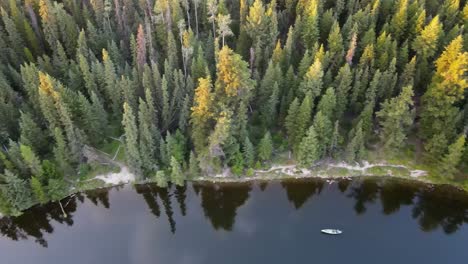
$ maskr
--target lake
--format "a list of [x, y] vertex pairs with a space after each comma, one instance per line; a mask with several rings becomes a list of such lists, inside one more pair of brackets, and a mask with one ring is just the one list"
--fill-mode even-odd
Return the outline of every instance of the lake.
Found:
[[[330, 184], [322, 180], [295, 180], [280, 182], [262, 182], [236, 184], [189, 183], [184, 187], [159, 188], [154, 185], [133, 186], [129, 185], [93, 191], [76, 195], [62, 201], [68, 216], [63, 216], [57, 203], [34, 207], [18, 218], [3, 217], [0, 221], [0, 262], [5, 264], [26, 263], [42, 264], [63, 263], [71, 264], [130, 263], [140, 264], [153, 263], [235, 264], [246, 263], [465, 263], [468, 258], [468, 194], [447, 186], [432, 187], [427, 185], [399, 180], [361, 178], [341, 181]], [[339, 236], [330, 236], [319, 233], [322, 228], [339, 228], [345, 232]]]

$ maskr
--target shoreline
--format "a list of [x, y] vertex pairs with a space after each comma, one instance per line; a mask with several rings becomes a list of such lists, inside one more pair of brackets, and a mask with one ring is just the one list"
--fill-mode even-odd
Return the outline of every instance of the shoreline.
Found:
[[[448, 185], [460, 190], [468, 193], [468, 189], [461, 184], [448, 181], [438, 181], [430, 178], [427, 171], [412, 169], [404, 165], [396, 165], [383, 162], [375, 163], [370, 163], [364, 160], [362, 163], [350, 164], [343, 162], [336, 163], [332, 162], [319, 163], [308, 169], [303, 168], [299, 168], [294, 164], [284, 165], [274, 164], [268, 169], [254, 170], [253, 176], [237, 176], [225, 171], [221, 174], [209, 176], [201, 176], [194, 178], [187, 178], [185, 182], [218, 184], [260, 182], [270, 182], [288, 180], [320, 179], [326, 181], [331, 184], [337, 180], [350, 180], [362, 178], [380, 178], [400, 180], [405, 180], [430, 185]], [[77, 193], [115, 187], [130, 184], [135, 185], [156, 184], [156, 180], [151, 178], [142, 180], [136, 180], [136, 176], [131, 172], [126, 165], [119, 163], [119, 171], [100, 174], [84, 181], [78, 181], [70, 188], [70, 192], [60, 201]], [[100, 182], [89, 186], [78, 186], [87, 182], [96, 180]], [[34, 204], [26, 210], [38, 205], [40, 204]], [[0, 214], [0, 218], [9, 216]]]

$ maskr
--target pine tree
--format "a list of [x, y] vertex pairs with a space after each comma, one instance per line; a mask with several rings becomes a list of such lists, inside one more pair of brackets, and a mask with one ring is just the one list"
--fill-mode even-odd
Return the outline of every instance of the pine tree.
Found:
[[432, 155], [436, 157], [444, 153], [449, 142], [454, 138], [457, 133], [456, 129], [458, 117], [460, 110], [454, 104], [463, 98], [463, 91], [468, 85], [466, 80], [463, 76], [462, 69], [467, 68], [468, 52], [462, 52], [462, 36], [454, 39], [436, 61], [436, 72], [428, 89], [422, 98], [421, 127], [421, 134], [423, 138], [427, 140], [425, 147]]
[[108, 53], [104, 48], [102, 51], [102, 57], [104, 65], [105, 90], [106, 94], [106, 98], [109, 98], [112, 106], [112, 109], [115, 114], [120, 113], [121, 105], [121, 93], [118, 89], [116, 92], [117, 84], [117, 77], [115, 71], [115, 66]]
[[362, 122], [359, 122], [356, 126], [351, 132], [350, 130], [350, 141], [347, 146], [345, 153], [345, 159], [349, 161], [362, 161], [366, 154], [366, 151], [364, 143], [364, 137], [362, 127]]
[[297, 137], [296, 122], [299, 112], [299, 108], [300, 106], [299, 101], [296, 97], [291, 104], [290, 104], [287, 117], [285, 118], [285, 122], [284, 124], [287, 134], [289, 138], [289, 142], [294, 146], [293, 142], [294, 143]]
[[157, 168], [156, 161], [156, 152], [158, 143], [156, 138], [158, 133], [157, 129], [152, 122], [152, 118], [149, 109], [148, 105], [140, 97], [138, 117], [138, 121], [139, 127], [138, 126], [139, 136], [139, 147], [141, 159], [142, 167], [147, 171], [152, 171]]
[[210, 77], [206, 78], [199, 78], [199, 85], [195, 91], [194, 102], [191, 115], [192, 133], [192, 139], [194, 143], [195, 150], [199, 155], [203, 150], [207, 143], [207, 136], [209, 132], [210, 127], [209, 120], [213, 117], [214, 97], [212, 93], [212, 89], [211, 78]]
[[143, 29], [143, 26], [140, 24], [138, 28], [137, 37], [137, 63], [139, 69], [141, 70], [146, 62], [147, 53], [145, 33]]
[[310, 95], [306, 95], [306, 96], [303, 101], [299, 108], [299, 110], [296, 118], [296, 137], [294, 138], [292, 142], [294, 147], [296, 147], [300, 142], [302, 138], [305, 134], [307, 129], [310, 125], [311, 119], [311, 115], [313, 107], [313, 103]]
[[47, 148], [47, 138], [42, 130], [31, 116], [31, 115], [25, 112], [21, 112], [21, 118], [19, 123], [20, 127], [20, 142], [24, 145], [30, 146], [35, 153], [43, 153]]
[[297, 157], [298, 162], [301, 167], [308, 167], [312, 166], [314, 162], [318, 160], [320, 158], [319, 143], [315, 130], [313, 126], [311, 126], [308, 131], [306, 135], [302, 140], [298, 150]]
[[250, 137], [245, 137], [245, 139], [243, 145], [243, 155], [245, 164], [247, 168], [252, 168], [254, 164], [255, 160], [255, 151], [254, 147], [249, 138]]
[[63, 172], [68, 172], [70, 169], [70, 159], [69, 154], [68, 156], [69, 151], [64, 138], [62, 130], [60, 128], [56, 127], [54, 131], [54, 135], [55, 143], [56, 143], [53, 150], [55, 160]]
[[[320, 110], [315, 116], [313, 122], [314, 131], [315, 131], [318, 142], [316, 146], [319, 157], [321, 157], [325, 156], [326, 152], [331, 140], [331, 136], [333, 132], [333, 125], [329, 118], [328, 117], [324, 115]], [[303, 143], [302, 141], [301, 144]]]
[[336, 20], [333, 24], [327, 41], [332, 63], [334, 66], [338, 66], [342, 63], [344, 56], [343, 38], [342, 37], [339, 24]]
[[412, 109], [414, 103], [412, 99], [414, 94], [411, 86], [405, 86], [399, 96], [386, 101], [382, 104], [380, 112], [375, 113], [380, 120], [380, 125], [382, 128], [380, 135], [381, 139], [384, 144], [385, 148], [400, 148], [403, 144], [410, 127], [413, 123], [414, 115], [414, 109]]
[[299, 89], [303, 95], [307, 94], [309, 91], [313, 97], [311, 98], [314, 99], [320, 95], [321, 93], [323, 83], [322, 79], [324, 74], [320, 60], [316, 59], [314, 63], [310, 66], [308, 71], [307, 72], [304, 76], [303, 80], [300, 85]]
[[44, 187], [41, 183], [37, 177], [32, 177], [30, 181], [32, 192], [33, 192], [35, 197], [39, 203], [44, 204], [48, 202], [48, 200], [46, 192]]
[[310, 0], [304, 7], [303, 16], [303, 20], [302, 37], [303, 43], [306, 47], [310, 49], [314, 43], [318, 40], [319, 36], [319, 15], [320, 11], [319, 9], [320, 1], [314, 0]]
[[397, 6], [395, 14], [391, 22], [393, 34], [396, 38], [398, 40], [404, 39], [404, 37], [406, 34], [408, 19], [408, 0], [399, 0], [397, 4]]
[[336, 102], [335, 119], [341, 119], [341, 118], [347, 109], [349, 101], [349, 91], [351, 90], [352, 78], [352, 73], [350, 68], [348, 64], [345, 64], [339, 71], [337, 78], [335, 79], [336, 93]]
[[442, 33], [442, 25], [439, 20], [439, 16], [435, 16], [428, 25], [424, 27], [424, 28], [420, 33], [415, 39], [412, 46], [414, 51], [422, 58], [425, 59], [432, 57], [436, 53], [438, 46], [438, 42]]
[[168, 185], [167, 178], [165, 172], [161, 170], [158, 170], [155, 175], [156, 184], [160, 187], [162, 188], [166, 188]]
[[267, 132], [261, 140], [258, 146], [258, 155], [259, 159], [265, 162], [270, 160], [273, 153], [273, 144], [270, 132]]
[[138, 138], [138, 131], [136, 119], [130, 106], [126, 103], [124, 103], [124, 111], [122, 123], [125, 133], [126, 158], [128, 163], [130, 167], [138, 176], [141, 172], [141, 156], [139, 151]]
[[342, 140], [340, 133], [339, 126], [339, 121], [337, 120], [334, 125], [333, 133], [330, 140], [330, 144], [327, 152], [328, 152], [331, 157], [336, 158], [336, 156], [340, 147], [340, 144]]
[[36, 176], [38, 176], [42, 174], [42, 170], [40, 161], [39, 159], [29, 146], [24, 145], [20, 145], [20, 148], [21, 154], [26, 164], [29, 168], [30, 169], [32, 174]]
[[200, 174], [199, 163], [193, 151], [190, 152], [189, 161], [189, 178], [193, 179], [196, 178], [201, 175]]
[[317, 112], [322, 112], [322, 114], [330, 120], [333, 120], [335, 115], [336, 103], [336, 99], [335, 92], [333, 88], [334, 87], [329, 87], [326, 91], [324, 95], [322, 97], [317, 107]]
[[171, 181], [177, 185], [178, 186], [183, 186], [185, 178], [180, 165], [176, 158], [172, 156], [170, 165], [171, 167]]
[[460, 164], [463, 153], [465, 147], [466, 135], [462, 134], [464, 135], [459, 136], [457, 140], [452, 144], [448, 147], [448, 152], [443, 158], [441, 162], [441, 170], [445, 177], [450, 178], [448, 179], [453, 179], [454, 174], [456, 174], [458, 170], [457, 171], [457, 166]]

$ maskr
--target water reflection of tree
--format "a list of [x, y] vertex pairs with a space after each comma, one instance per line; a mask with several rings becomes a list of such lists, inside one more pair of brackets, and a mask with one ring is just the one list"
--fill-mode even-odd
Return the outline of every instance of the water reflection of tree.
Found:
[[[412, 216], [424, 231], [431, 231], [440, 228], [447, 234], [455, 233], [463, 224], [468, 223], [468, 194], [449, 187], [442, 187], [430, 188], [426, 185], [395, 181], [389, 181], [370, 179], [351, 181], [338, 182], [338, 188], [342, 193], [347, 189], [346, 196], [355, 200], [354, 210], [359, 214], [366, 213], [366, 204], [380, 201], [383, 213], [387, 215], [397, 213], [402, 206], [411, 206]], [[100, 190], [77, 195], [62, 200], [67, 217], [63, 215], [58, 203], [52, 203], [42, 206], [36, 206], [26, 211], [20, 217], [4, 217], [0, 219], [0, 231], [3, 236], [14, 240], [33, 239], [43, 247], [47, 247], [46, 234], [52, 234], [54, 230], [51, 220], [59, 224], [73, 225], [73, 217], [79, 203], [83, 203], [87, 199], [97, 206], [102, 206], [106, 208], [110, 207], [108, 190]], [[248, 184], [193, 184], [193, 189], [198, 191], [201, 196], [201, 203], [205, 215], [215, 229], [232, 230], [238, 208], [248, 200], [252, 186]], [[135, 188], [143, 197], [151, 211], [156, 217], [160, 217], [163, 209], [168, 221], [171, 232], [176, 232], [176, 224], [172, 207], [172, 202], [178, 202], [182, 215], [186, 214], [186, 187], [180, 187], [160, 188], [155, 185], [140, 185]], [[325, 181], [290, 181], [281, 183], [287, 194], [288, 199], [296, 209], [300, 209], [309, 198], [320, 193], [324, 186]], [[170, 200], [173, 195], [175, 200]]]
[[417, 219], [422, 229], [426, 231], [434, 230], [440, 226], [444, 231], [445, 233], [450, 234], [455, 233], [463, 224], [468, 223], [468, 200], [465, 193], [449, 188], [442, 187], [434, 191], [428, 190], [426, 189], [419, 194], [412, 212], [413, 212], [413, 217]]
[[48, 244], [44, 237], [44, 233], [52, 234], [54, 230], [51, 224], [51, 220], [55, 220], [58, 224], [66, 224], [69, 226], [73, 225], [73, 212], [75, 212], [77, 207], [76, 201], [76, 197], [64, 199], [62, 202], [67, 204], [64, 209], [67, 215], [68, 216], [64, 216], [57, 203], [52, 203], [42, 206], [36, 206], [24, 212], [21, 216], [15, 217], [4, 217], [0, 219], [0, 231], [2, 235], [16, 241], [19, 240], [34, 238], [37, 243], [44, 247], [48, 247]]
[[360, 184], [356, 186], [352, 186], [348, 195], [348, 197], [354, 198], [356, 201], [354, 208], [357, 214], [362, 214], [366, 212], [366, 208], [365, 203], [373, 203], [378, 197], [378, 193], [379, 189], [376, 181], [371, 179], [364, 179]]
[[209, 219], [216, 230], [220, 228], [229, 231], [231, 230], [235, 222], [236, 213], [237, 209], [247, 201], [249, 197], [249, 194], [252, 189], [251, 184], [225, 184], [221, 185], [217, 184], [206, 184], [201, 189], [201, 201], [205, 216]]
[[287, 197], [289, 201], [293, 203], [296, 209], [300, 209], [308, 199], [315, 194], [319, 194], [322, 190], [324, 185], [324, 180], [294, 180], [292, 181], [284, 181], [281, 183], [282, 187], [286, 190]]
[[181, 213], [184, 217], [186, 214], [186, 205], [185, 201], [186, 199], [186, 195], [187, 185], [182, 185], [184, 186], [176, 186], [174, 193], [179, 205]]
[[136, 185], [136, 192], [142, 194], [144, 199], [149, 207], [152, 213], [158, 218], [160, 215], [160, 208], [158, 202], [158, 196], [161, 201], [170, 226], [170, 231], [175, 234], [176, 228], [176, 223], [174, 219], [172, 205], [170, 197], [171, 197], [170, 191], [171, 187], [167, 188], [161, 188], [155, 185], [151, 184], [145, 185]]
[[90, 191], [86, 193], [86, 198], [88, 198], [94, 205], [99, 206], [99, 204], [101, 204], [107, 209], [109, 209], [110, 205], [108, 196], [109, 192], [107, 189], [98, 189], [96, 190]]
[[450, 234], [455, 232], [463, 225], [468, 222], [468, 198], [466, 193], [447, 186], [430, 188], [426, 185], [395, 180], [389, 181], [379, 181], [372, 179], [366, 179], [358, 183], [354, 183], [348, 195], [356, 200], [355, 206], [355, 210], [359, 215], [366, 211], [365, 203], [373, 203], [379, 198], [382, 205], [383, 214], [392, 214], [398, 212], [402, 205], [412, 206], [412, 216], [419, 224], [422, 230], [427, 232], [435, 230], [440, 227], [445, 233]]
[[418, 189], [414, 185], [402, 183], [398, 181], [390, 181], [383, 183], [380, 189], [380, 198], [384, 214], [391, 214], [399, 211], [402, 205], [411, 205]]

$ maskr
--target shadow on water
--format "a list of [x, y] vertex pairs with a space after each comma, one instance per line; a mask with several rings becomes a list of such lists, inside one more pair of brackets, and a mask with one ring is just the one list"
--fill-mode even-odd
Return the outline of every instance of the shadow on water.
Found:
[[[145, 201], [152, 215], [157, 219], [162, 218], [167, 220], [169, 231], [176, 233], [176, 220], [180, 217], [184, 217], [190, 214], [189, 201], [192, 200], [201, 205], [205, 218], [210, 222], [213, 229], [229, 231], [233, 230], [238, 209], [247, 203], [252, 193], [261, 196], [263, 192], [269, 192], [271, 188], [266, 187], [281, 186], [285, 191], [287, 199], [295, 210], [304, 210], [304, 204], [310, 202], [313, 196], [320, 196], [326, 192], [352, 200], [355, 213], [359, 215], [366, 214], [368, 207], [372, 204], [380, 205], [382, 215], [396, 214], [402, 207], [409, 207], [412, 212], [411, 216], [419, 225], [421, 229], [426, 232], [441, 228], [447, 234], [453, 234], [463, 225], [468, 222], [468, 194], [448, 186], [433, 187], [428, 185], [400, 180], [375, 179], [365, 178], [366, 179], [344, 180], [329, 184], [322, 180], [290, 180], [279, 183], [275, 182], [271, 183], [262, 182], [257, 184], [252, 183], [232, 184], [190, 183], [182, 187], [171, 186], [167, 188], [160, 188], [155, 185], [138, 185], [134, 187], [136, 192], [142, 199], [136, 201]], [[109, 209], [111, 206], [110, 191], [118, 195], [120, 187], [108, 189], [103, 189], [77, 194], [62, 200], [67, 216], [63, 215], [57, 203], [52, 203], [42, 206], [35, 206], [18, 217], [4, 217], [0, 219], [0, 231], [3, 236], [12, 240], [21, 240], [32, 239], [42, 246], [47, 248], [47, 242], [44, 236], [53, 233], [55, 223], [72, 226], [74, 214], [81, 209], [80, 205], [88, 201], [95, 206]]]

